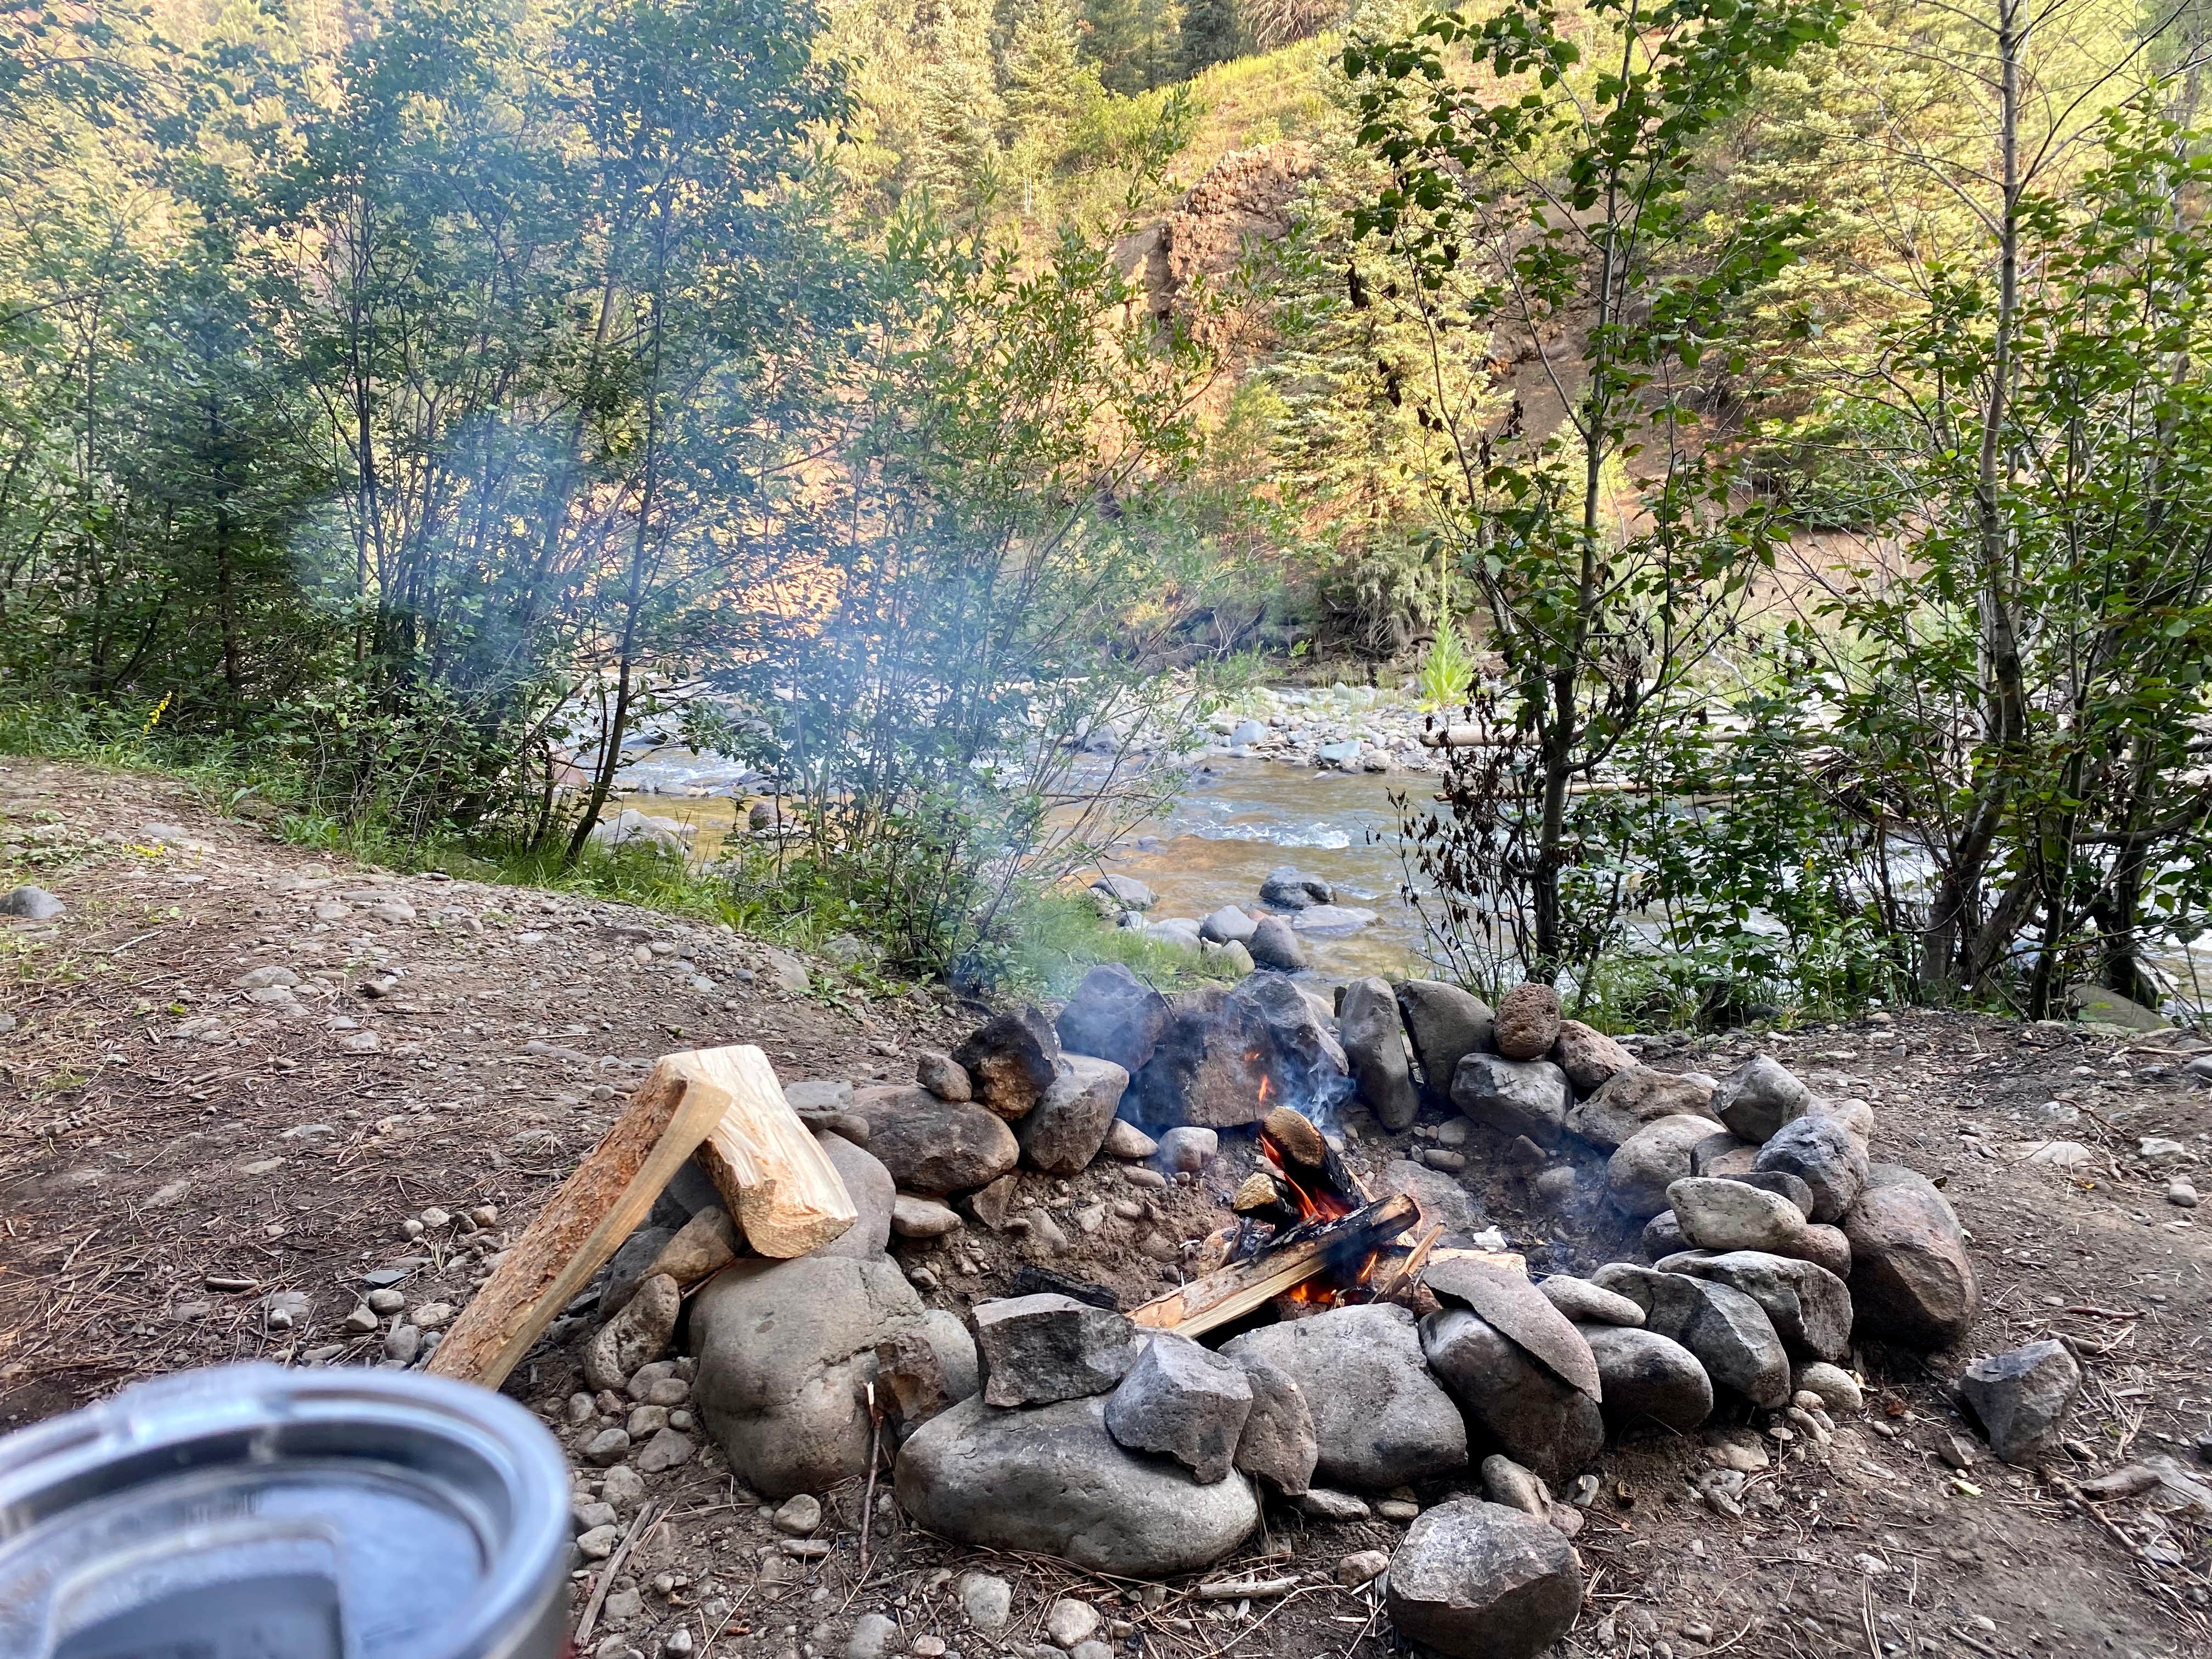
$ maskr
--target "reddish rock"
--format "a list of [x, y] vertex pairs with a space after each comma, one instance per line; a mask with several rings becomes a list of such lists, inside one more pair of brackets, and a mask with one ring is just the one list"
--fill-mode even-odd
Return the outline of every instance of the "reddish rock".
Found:
[[1637, 1066], [1636, 1057], [1613, 1038], [1577, 1020], [1563, 1019], [1550, 1057], [1565, 1071], [1577, 1096], [1589, 1096], [1601, 1088], [1616, 1074]]
[[1851, 1287], [1858, 1334], [1928, 1348], [1947, 1346], [1966, 1334], [1978, 1310], [1978, 1289], [1959, 1222], [1948, 1200], [1925, 1177], [1899, 1165], [1871, 1164], [1865, 1186], [1840, 1223], [1852, 1253]]
[[1498, 1054], [1513, 1060], [1535, 1060], [1547, 1054], [1559, 1038], [1561, 1029], [1560, 1006], [1557, 993], [1550, 986], [1524, 982], [1504, 994], [1496, 1011], [1493, 1039]]

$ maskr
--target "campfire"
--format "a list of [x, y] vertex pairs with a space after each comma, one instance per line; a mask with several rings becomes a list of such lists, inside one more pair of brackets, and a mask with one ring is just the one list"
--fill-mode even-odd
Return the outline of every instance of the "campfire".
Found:
[[1262, 1119], [1257, 1142], [1262, 1165], [1246, 1179], [1231, 1200], [1236, 1220], [1210, 1238], [1201, 1259], [1212, 1266], [1204, 1276], [1134, 1310], [1130, 1316], [1138, 1325], [1194, 1336], [1231, 1322], [1272, 1304], [1279, 1317], [1299, 1318], [1332, 1307], [1409, 1297], [1444, 1229], [1426, 1223], [1417, 1200], [1401, 1194], [1376, 1200], [1346, 1168], [1314, 1122], [1291, 1107], [1277, 1106]]

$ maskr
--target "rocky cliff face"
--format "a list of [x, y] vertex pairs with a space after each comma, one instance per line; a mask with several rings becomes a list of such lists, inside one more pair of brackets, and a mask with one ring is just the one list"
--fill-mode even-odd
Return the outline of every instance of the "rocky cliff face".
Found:
[[1319, 171], [1320, 164], [1310, 144], [1286, 140], [1223, 155], [1182, 197], [1161, 222], [1126, 239], [1117, 252], [1123, 267], [1140, 282], [1147, 295], [1147, 309], [1158, 319], [1176, 315], [1195, 322], [1202, 338], [1221, 331], [1222, 319], [1193, 319], [1188, 301], [1200, 283], [1218, 283], [1254, 246], [1279, 240], [1288, 233], [1298, 187]]

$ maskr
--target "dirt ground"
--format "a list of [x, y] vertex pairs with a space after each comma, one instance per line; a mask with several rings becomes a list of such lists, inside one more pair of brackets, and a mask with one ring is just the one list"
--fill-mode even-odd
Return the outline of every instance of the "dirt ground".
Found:
[[[377, 1339], [343, 1332], [368, 1272], [400, 1268], [408, 1300], [465, 1301], [484, 1266], [596, 1139], [652, 1057], [673, 1047], [757, 1042], [785, 1077], [908, 1080], [917, 1049], [949, 1045], [973, 1018], [933, 993], [877, 1000], [820, 967], [807, 994], [785, 990], [768, 948], [722, 931], [567, 895], [389, 875], [276, 842], [257, 823], [214, 815], [173, 781], [21, 761], [0, 769], [0, 889], [33, 880], [66, 901], [64, 915], [0, 933], [0, 1425], [17, 1427], [161, 1371], [249, 1357], [331, 1364], [378, 1357]], [[2212, 1656], [2212, 1517], [2083, 1500], [2076, 1483], [2153, 1451], [2191, 1463], [2212, 1420], [2207, 1228], [2164, 1194], [2212, 1154], [2212, 1091], [2190, 1088], [2181, 1064], [2205, 1044], [1969, 1017], [1907, 1015], [1888, 1023], [1647, 1045], [1656, 1064], [1718, 1073], [1763, 1047], [1823, 1090], [1875, 1104], [1875, 1154], [1940, 1179], [1972, 1234], [1984, 1314], [1966, 1345], [1934, 1355], [1868, 1348], [1854, 1357], [1870, 1403], [1822, 1449], [1801, 1436], [1752, 1479], [1741, 1519], [1712, 1513], [1685, 1484], [1706, 1467], [1704, 1441], [1650, 1436], [1609, 1447], [1579, 1536], [1587, 1603], [1561, 1654]], [[1209, 1580], [1263, 1570], [1300, 1581], [1290, 1595], [1239, 1601], [1102, 1579], [1060, 1564], [962, 1550], [903, 1527], [885, 1489], [827, 1493], [823, 1526], [795, 1554], [709, 1445], [623, 1515], [626, 1555], [577, 1566], [575, 1606], [593, 1617], [583, 1653], [842, 1656], [855, 1618], [880, 1611], [898, 1622], [893, 1652], [1030, 1653], [1055, 1595], [1097, 1602], [1118, 1650], [1172, 1657], [1382, 1655], [1396, 1649], [1374, 1589], [1335, 1587], [1340, 1557], [1395, 1542], [1392, 1522], [1325, 1523], [1271, 1507], [1266, 1532]], [[1072, 1243], [1046, 1265], [1140, 1298], [1181, 1271], [1138, 1248], [1157, 1233], [1187, 1254], [1215, 1224], [1250, 1154], [1236, 1144], [1200, 1184], [1139, 1194], [1108, 1159], [1070, 1182], [1024, 1176]], [[2075, 1342], [2088, 1376], [2058, 1462], [2034, 1473], [1995, 1464], [1950, 1402], [1949, 1383], [1975, 1356], [2056, 1333]], [[1502, 1173], [1479, 1138], [1464, 1186], [1535, 1268], [1563, 1271], [1637, 1253], [1592, 1185], [1557, 1210]], [[934, 1304], [958, 1310], [1003, 1290], [1038, 1245], [979, 1228], [895, 1250]], [[562, 1432], [585, 1326], [549, 1335], [507, 1386]], [[952, 1581], [974, 1568], [1014, 1583], [1015, 1622], [993, 1639], [966, 1626]], [[402, 1225], [428, 1206], [499, 1212], [477, 1235], [416, 1243]], [[1347, 1159], [1370, 1177], [1417, 1141], [1367, 1133]], [[2071, 1169], [2025, 1163], [2027, 1147], [2057, 1135], [2089, 1149]], [[289, 1327], [269, 1318], [270, 1297], [290, 1290], [306, 1299]], [[240, 988], [255, 968], [289, 968], [297, 986]], [[2154, 1135], [2185, 1149], [2147, 1165], [2138, 1143]], [[1474, 1488], [1466, 1477], [1419, 1491], [1424, 1504]]]

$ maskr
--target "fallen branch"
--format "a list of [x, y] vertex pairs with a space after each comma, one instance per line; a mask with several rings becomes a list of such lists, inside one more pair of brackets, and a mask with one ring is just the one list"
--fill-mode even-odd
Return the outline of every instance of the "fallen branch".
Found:
[[1200, 1583], [1194, 1593], [1200, 1600], [1238, 1600], [1282, 1595], [1297, 1587], [1298, 1581], [1296, 1577], [1249, 1577]]
[[580, 1650], [590, 1637], [608, 1591], [630, 1552], [656, 1518], [655, 1506], [650, 1502], [643, 1504], [616, 1551], [610, 1557], [597, 1582], [573, 1639], [574, 1648]]

